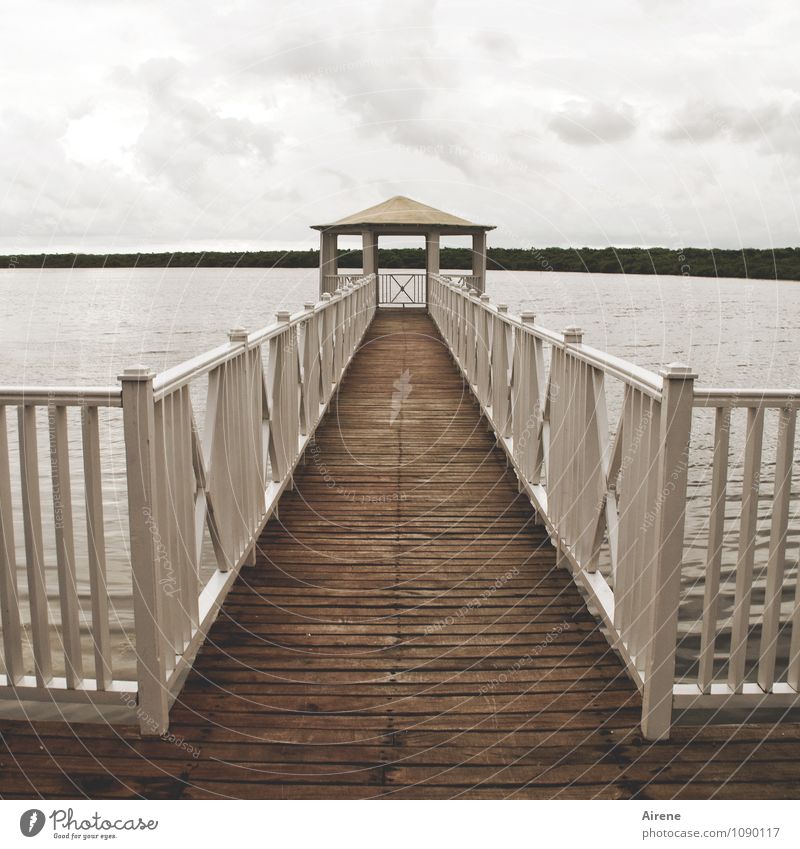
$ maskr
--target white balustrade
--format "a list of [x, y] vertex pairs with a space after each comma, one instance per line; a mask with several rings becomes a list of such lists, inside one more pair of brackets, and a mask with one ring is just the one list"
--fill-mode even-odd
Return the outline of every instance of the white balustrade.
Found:
[[[241, 567], [255, 562], [255, 544], [325, 411], [378, 306], [377, 276], [335, 275], [319, 301], [252, 334], [235, 328], [221, 346], [157, 375], [140, 366], [123, 372], [120, 387], [0, 388], [0, 603], [3, 673], [0, 677], [0, 701], [91, 705], [99, 718], [105, 708], [129, 707], [144, 733], [160, 733], [191, 664]], [[428, 309], [557, 550], [557, 558], [593, 603], [643, 700], [643, 733], [652, 740], [668, 736], [674, 709], [745, 707], [757, 718], [759, 709], [800, 707], [800, 589], [796, 562], [787, 568], [787, 539], [799, 532], [793, 476], [798, 392], [696, 388], [694, 373], [676, 363], [656, 374], [586, 345], [579, 327], [556, 333], [536, 323], [533, 312], [515, 316], [475, 290], [471, 278], [426, 274]], [[115, 429], [102, 418], [116, 415], [124, 437], [136, 673], [120, 678], [121, 661], [112, 644], [106, 542], [108, 466]], [[708, 508], [702, 519], [701, 615], [688, 631], [681, 625], [688, 478], [704, 461], [707, 467]], [[699, 647], [690, 678], [675, 671], [680, 634], [696, 635]], [[742, 431], [742, 481], [732, 480], [731, 428]], [[770, 506], [768, 545], [759, 545], [759, 507]], [[78, 590], [78, 567], [88, 572], [88, 600]], [[710, 443], [706, 461], [689, 455], [704, 438]], [[700, 432], [703, 413], [715, 419], [707, 435]], [[85, 533], [78, 533], [77, 512], [84, 517]]]
[[[796, 490], [792, 513], [792, 469], [798, 399], [794, 392], [695, 388], [693, 372], [674, 363], [659, 375], [587, 346], [578, 327], [556, 333], [536, 324], [532, 312], [516, 317], [476, 292], [465, 279], [428, 274], [429, 310], [449, 347], [558, 552], [558, 561], [566, 566], [601, 615], [614, 646], [643, 695], [642, 728], [648, 739], [667, 737], [675, 708], [747, 707], [757, 719], [759, 708], [800, 706], [800, 583], [787, 579], [787, 535], [799, 531]], [[700, 426], [692, 412], [700, 408], [715, 409], [706, 560], [702, 580], [703, 598], [696, 685], [675, 674], [684, 562], [690, 439]], [[737, 534], [738, 554], [725, 573], [735, 584], [730, 622], [720, 622], [721, 591], [731, 416], [739, 408], [746, 417], [743, 477]], [[777, 415], [769, 545], [762, 584], [764, 607], [754, 607], [754, 558], [765, 465], [762, 455], [764, 418], [771, 409]], [[621, 403], [616, 421], [609, 421], [608, 381], [621, 383]], [[792, 634], [777, 663], [779, 635], [789, 630]]]
[[[222, 346], [157, 375], [142, 366], [127, 370], [120, 376], [121, 388], [0, 388], [0, 603], [4, 673], [0, 678], [0, 701], [36, 700], [56, 704], [91, 703], [98, 719], [104, 706], [129, 707], [144, 734], [162, 733], [168, 726], [168, 712], [201, 644], [241, 567], [254, 561], [257, 538], [277, 504], [377, 308], [375, 276], [357, 277], [296, 314], [279, 313], [276, 322], [253, 334], [234, 328]], [[111, 640], [104, 523], [103, 475], [99, 410], [122, 407], [130, 537], [130, 559], [137, 680], [117, 680]], [[88, 567], [90, 586], [88, 637], [93, 649], [94, 671], [86, 670], [82, 650], [81, 606], [76, 579], [76, 564]], [[52, 520], [42, 508], [39, 446], [45, 428], [49, 433]], [[12, 485], [7, 410], [16, 408], [19, 459], [19, 497]], [[81, 476], [72, 468], [68, 409], [80, 409]], [[80, 490], [85, 497], [86, 545], [77, 550], [71, 494]], [[20, 589], [14, 514], [22, 515], [27, 584]], [[54, 623], [48, 598], [47, 571], [56, 565], [60, 616]], [[46, 561], [43, 528], [55, 537], [55, 565]], [[205, 581], [201, 574], [205, 543], [213, 553], [213, 569]], [[199, 426], [194, 396], [205, 393], [203, 427]], [[26, 597], [30, 614], [26, 623], [20, 604]]]

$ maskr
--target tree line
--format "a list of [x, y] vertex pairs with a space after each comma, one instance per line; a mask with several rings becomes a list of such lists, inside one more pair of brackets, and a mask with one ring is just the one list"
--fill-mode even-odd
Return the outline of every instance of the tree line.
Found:
[[[487, 268], [504, 270], [677, 275], [719, 277], [800, 280], [800, 248], [723, 250], [692, 248], [678, 249], [656, 248], [495, 248], [487, 251]], [[240, 252], [187, 252], [86, 254], [80, 253], [7, 255], [0, 258], [0, 268], [52, 268], [201, 267], [316, 268], [319, 262], [318, 250], [288, 251], [273, 250]], [[425, 267], [425, 253], [423, 248], [388, 248], [379, 250], [380, 269], [421, 269]], [[440, 266], [444, 269], [470, 269], [472, 254], [468, 248], [446, 248], [441, 249]], [[340, 269], [362, 268], [361, 250], [340, 251], [339, 264]]]

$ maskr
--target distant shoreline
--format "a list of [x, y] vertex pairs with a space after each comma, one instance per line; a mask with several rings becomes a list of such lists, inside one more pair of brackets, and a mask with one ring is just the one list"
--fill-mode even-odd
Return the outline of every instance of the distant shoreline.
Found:
[[[537, 248], [523, 249], [498, 247], [488, 249], [487, 264], [488, 270], [502, 270], [641, 274], [781, 280], [800, 280], [800, 248], [726, 250], [689, 248], [675, 250], [663, 248]], [[317, 250], [292, 251], [119, 253], [111, 254], [26, 254], [0, 256], [0, 268], [16, 269], [216, 267], [283, 268], [317, 268], [320, 254]], [[424, 269], [424, 250], [420, 248], [387, 249], [379, 251], [380, 269]], [[470, 268], [471, 250], [464, 248], [442, 248], [440, 262], [442, 268]], [[342, 252], [339, 261], [340, 269], [362, 268], [361, 251]]]

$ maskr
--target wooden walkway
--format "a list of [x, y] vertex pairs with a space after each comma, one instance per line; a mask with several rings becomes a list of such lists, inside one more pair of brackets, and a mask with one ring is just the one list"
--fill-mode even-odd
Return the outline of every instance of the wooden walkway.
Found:
[[640, 700], [566, 572], [556, 569], [554, 553], [504, 462], [429, 318], [416, 311], [380, 311], [304, 464], [261, 540], [257, 566], [242, 572], [172, 713], [171, 740], [141, 739], [136, 728], [0, 722], [0, 793], [3, 797], [300, 798], [414, 798], [487, 797], [544, 798], [799, 797], [800, 728], [796, 725], [678, 728], [668, 743], [648, 744], [638, 734]]

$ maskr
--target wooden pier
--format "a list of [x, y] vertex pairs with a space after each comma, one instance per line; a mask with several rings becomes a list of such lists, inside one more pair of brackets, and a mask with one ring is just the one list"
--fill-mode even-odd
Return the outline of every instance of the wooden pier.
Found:
[[432, 320], [422, 311], [384, 311], [377, 313], [332, 405], [279, 507], [260, 536], [255, 566], [242, 569], [171, 712], [168, 738], [142, 737], [134, 725], [0, 722], [0, 793], [1, 797], [290, 798], [796, 798], [800, 792], [800, 727], [793, 725], [674, 727], [669, 742], [646, 742], [639, 729], [642, 699], [565, 569], [556, 566], [555, 551], [454, 364]]
[[[321, 235], [319, 299], [254, 331], [234, 327], [222, 345], [158, 374], [135, 365], [111, 387], [0, 386], [0, 797], [349, 798], [478, 797], [794, 798], [800, 793], [800, 726], [790, 720], [800, 706], [800, 584], [788, 541], [797, 538], [796, 422], [800, 390], [702, 387], [690, 367], [673, 363], [656, 373], [591, 347], [577, 326], [554, 332], [527, 311], [515, 316], [486, 293], [486, 226], [399, 197], [319, 228]], [[395, 235], [425, 236], [425, 273], [380, 273], [377, 241]], [[439, 273], [439, 236], [471, 237], [474, 262], [462, 273]], [[362, 234], [363, 272], [338, 274], [338, 238]], [[120, 499], [108, 491], [110, 476], [125, 480], [128, 540], [105, 535]], [[131, 595], [109, 597], [108, 554], [123, 566]], [[132, 623], [117, 617], [121, 600], [132, 613]]]

